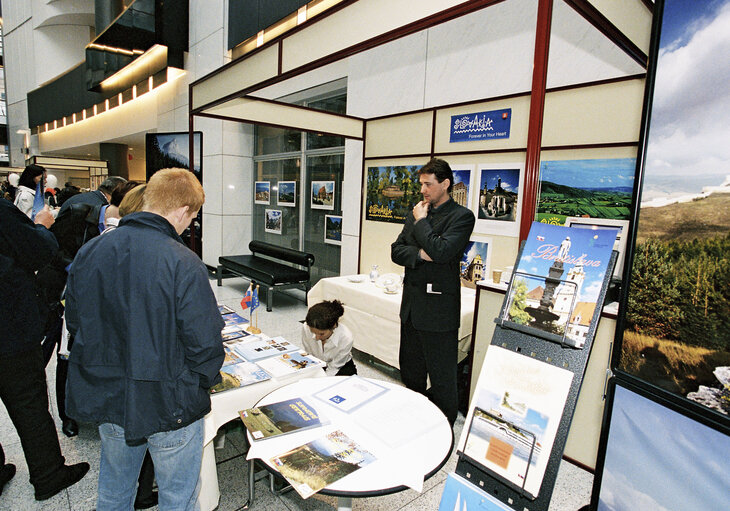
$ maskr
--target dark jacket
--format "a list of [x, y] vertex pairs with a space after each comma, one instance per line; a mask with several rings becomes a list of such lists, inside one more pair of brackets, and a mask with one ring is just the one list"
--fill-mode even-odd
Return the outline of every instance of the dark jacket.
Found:
[[44, 226], [34, 224], [31, 220], [9, 201], [0, 198], [0, 283], [0, 355], [16, 354], [36, 348], [43, 338], [46, 313], [43, 303], [39, 298], [36, 283], [35, 271], [49, 263], [58, 251], [58, 245], [53, 235]]
[[77, 420], [103, 423], [110, 422], [123, 427], [128, 442], [138, 441], [154, 433], [181, 428], [204, 416], [210, 409], [209, 388], [220, 381], [219, 371], [224, 357], [221, 335], [222, 322], [203, 262], [182, 243], [171, 224], [160, 215], [139, 211], [123, 218], [118, 228], [85, 244], [76, 255], [69, 274], [66, 298], [66, 316], [68, 328], [76, 337], [71, 351], [67, 384], [66, 414]]
[[59, 211], [59, 214], [64, 213], [67, 208], [74, 204], [88, 204], [93, 206], [98, 205], [105, 205], [109, 203], [105, 195], [99, 190], [96, 190], [88, 192], [80, 193], [67, 198], [63, 202]]
[[[391, 246], [391, 257], [392, 261], [405, 267], [405, 272], [400, 317], [404, 323], [410, 316], [413, 325], [417, 330], [440, 331], [458, 330], [460, 322], [460, 304], [461, 300], [460, 265], [464, 249], [472, 232], [475, 222], [474, 214], [468, 209], [457, 204], [450, 199], [435, 210], [430, 208], [427, 217], [415, 224], [412, 212], [408, 215], [403, 229], [396, 240]], [[419, 255], [420, 248], [424, 249], [434, 262], [423, 261]]]

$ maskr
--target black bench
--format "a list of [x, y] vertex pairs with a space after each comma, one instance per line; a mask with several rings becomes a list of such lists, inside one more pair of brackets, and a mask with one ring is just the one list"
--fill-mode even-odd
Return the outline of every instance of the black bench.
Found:
[[[267, 311], [272, 311], [272, 297], [274, 290], [278, 290], [295, 287], [302, 287], [305, 292], [305, 300], [310, 287], [311, 268], [314, 261], [314, 256], [308, 253], [254, 240], [249, 243], [249, 250], [253, 253], [248, 255], [220, 256], [216, 272], [218, 286], [222, 285], [223, 271], [227, 270], [235, 275], [249, 279], [254, 285], [258, 284], [266, 288]], [[290, 264], [298, 265], [307, 269], [301, 269]], [[282, 261], [289, 264], [283, 264], [277, 261]]]

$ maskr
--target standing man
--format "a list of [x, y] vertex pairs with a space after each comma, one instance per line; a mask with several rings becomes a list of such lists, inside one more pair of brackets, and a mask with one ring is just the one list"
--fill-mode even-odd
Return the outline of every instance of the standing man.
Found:
[[[0, 396], [18, 433], [29, 470], [30, 482], [34, 487], [36, 500], [46, 500], [79, 481], [89, 470], [88, 462], [67, 466], [61, 452], [54, 422], [49, 411], [45, 366], [41, 347], [46, 319], [45, 306], [37, 295], [35, 271], [49, 263], [59, 250], [56, 239], [47, 228], [53, 224], [53, 217], [47, 208], [40, 210], [32, 221], [14, 205], [5, 199], [0, 200], [0, 321]], [[15, 473], [14, 465], [4, 465], [0, 470], [0, 486], [10, 480]], [[0, 460], [5, 461], [0, 445]]]
[[401, 329], [399, 360], [402, 382], [410, 389], [426, 395], [427, 375], [430, 379], [431, 385], [428, 396], [445, 414], [451, 425], [455, 422], [458, 410], [457, 379], [458, 330], [460, 322], [461, 285], [459, 271], [462, 255], [474, 227], [475, 217], [470, 210], [455, 203], [450, 196], [454, 180], [452, 170], [445, 160], [433, 159], [418, 171], [423, 198], [408, 216], [402, 231], [391, 247], [391, 261], [406, 267], [400, 315]]
[[59, 215], [64, 212], [73, 204], [106, 205], [110, 203], [111, 194], [117, 186], [127, 182], [125, 178], [118, 176], [108, 176], [99, 186], [97, 190], [77, 194], [67, 198], [63, 202], [59, 211]]
[[223, 325], [204, 264], [181, 240], [179, 235], [191, 222], [204, 202], [204, 190], [193, 173], [183, 169], [164, 169], [153, 175], [146, 188], [143, 211], [125, 216], [116, 229], [85, 244], [75, 258], [68, 277], [66, 311], [68, 329], [76, 337], [69, 361], [66, 414], [76, 420], [100, 423], [101, 451], [97, 507], [99, 511], [131, 509], [135, 498], [137, 480], [147, 448], [153, 460], [159, 491], [159, 510], [187, 510], [196, 508], [203, 446], [203, 417], [211, 410], [209, 388], [220, 381], [219, 371], [224, 357], [221, 335]]

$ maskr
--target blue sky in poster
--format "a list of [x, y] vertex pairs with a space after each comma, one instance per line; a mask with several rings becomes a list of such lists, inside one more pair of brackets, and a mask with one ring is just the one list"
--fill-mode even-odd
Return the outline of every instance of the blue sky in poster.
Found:
[[477, 254], [481, 256], [483, 261], [486, 263], [488, 252], [488, 242], [481, 242], [469, 241], [465, 247], [464, 252], [460, 261], [470, 263]]
[[[561, 226], [533, 222], [516, 271], [521, 271], [526, 273], [547, 276], [557, 254], [561, 243], [568, 235], [570, 239], [569, 259], [564, 262], [564, 271], [562, 279], [566, 279], [569, 270], [579, 261], [591, 263], [582, 265], [586, 275], [578, 297], [578, 301], [597, 301], [607, 266], [615, 240], [617, 229], [601, 229], [597, 230], [581, 229], [573, 229]], [[527, 279], [528, 291], [544, 283], [531, 279]]]
[[723, 508], [722, 502], [727, 502], [730, 474], [727, 469], [727, 461], [730, 457], [730, 439], [717, 431], [692, 420], [624, 388], [616, 386], [609, 440], [601, 488], [599, 509], [626, 511], [638, 509], [700, 511]]
[[470, 183], [470, 179], [471, 171], [469, 170], [457, 170], [453, 170], [454, 178], [454, 184], [459, 183], [464, 183], [468, 188]]
[[666, 0], [646, 157], [646, 165], [642, 197], [642, 204], [655, 200], [657, 205], [684, 195], [697, 195], [704, 187], [721, 185], [730, 172], [730, 89], [727, 85], [730, 72], [730, 29], [730, 0]]
[[485, 182], [489, 190], [494, 189], [497, 183], [498, 178], [501, 178], [501, 185], [503, 189], [516, 193], [519, 193], [519, 169], [481, 169], [479, 179], [479, 190], [484, 189]]
[[334, 189], [334, 182], [330, 181], [312, 181], [312, 193], [314, 194], [318, 193], [321, 188], [324, 186], [326, 193], [331, 193]]
[[576, 160], [542, 161], [540, 172], [540, 180], [582, 189], [595, 188], [607, 188], [626, 187], [630, 190], [633, 186], [635, 167], [635, 158], [630, 158], [615, 159], [596, 159]]
[[256, 193], [265, 192], [269, 192], [270, 190], [270, 182], [256, 182], [255, 187], [255, 191]]
[[285, 182], [281, 181], [278, 184], [278, 190], [280, 195], [291, 194], [295, 194], [295, 183], [297, 183], [293, 181], [289, 182]]

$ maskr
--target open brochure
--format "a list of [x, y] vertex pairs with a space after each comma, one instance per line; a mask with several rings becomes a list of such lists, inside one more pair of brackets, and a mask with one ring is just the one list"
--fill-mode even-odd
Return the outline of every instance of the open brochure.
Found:
[[223, 366], [220, 371], [222, 378], [222, 382], [211, 388], [211, 393], [215, 393], [237, 388], [268, 380], [272, 377], [254, 363], [244, 361], [237, 363]]
[[305, 499], [327, 486], [339, 480], [376, 460], [375, 456], [363, 448], [341, 431], [337, 430], [327, 435], [277, 456], [271, 458], [271, 462], [290, 483], [295, 490]]
[[296, 398], [239, 411], [239, 413], [244, 424], [250, 433], [254, 440], [258, 440], [282, 435], [328, 424], [327, 420], [320, 416], [314, 407], [302, 398]]
[[253, 335], [246, 339], [243, 339], [241, 343], [236, 343], [233, 347], [238, 354], [250, 362], [255, 362], [267, 358], [299, 350], [299, 348], [282, 337], [270, 338], [263, 336]]
[[258, 361], [257, 364], [273, 377], [283, 377], [295, 374], [299, 371], [311, 368], [325, 366], [324, 362], [311, 355], [303, 351], [286, 353], [277, 356], [264, 359]]
[[340, 410], [349, 413], [359, 408], [387, 391], [388, 389], [369, 380], [353, 375], [326, 388], [314, 394], [315, 397]]

